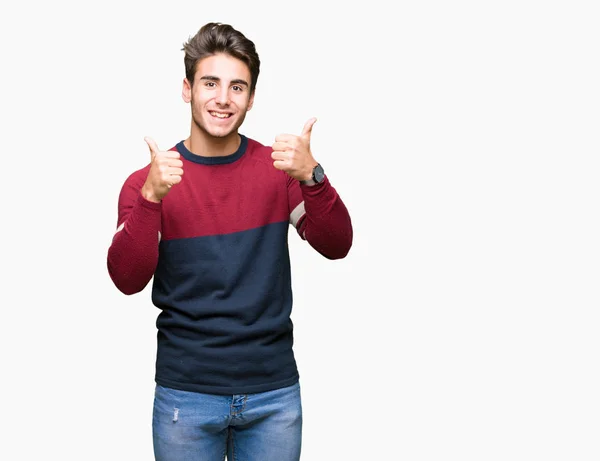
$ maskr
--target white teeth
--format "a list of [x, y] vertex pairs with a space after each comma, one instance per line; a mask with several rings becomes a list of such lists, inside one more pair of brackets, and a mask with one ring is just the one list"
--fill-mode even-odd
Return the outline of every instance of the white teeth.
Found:
[[229, 114], [223, 114], [215, 112], [210, 112], [212, 116], [214, 116], [220, 118], [227, 118], [231, 115]]

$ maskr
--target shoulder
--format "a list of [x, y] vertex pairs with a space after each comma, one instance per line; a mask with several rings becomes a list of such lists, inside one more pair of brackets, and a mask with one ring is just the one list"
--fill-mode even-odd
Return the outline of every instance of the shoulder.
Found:
[[134, 171], [128, 175], [124, 182], [124, 186], [130, 185], [134, 185], [138, 184], [142, 185], [146, 178], [150, 169], [150, 164], [147, 165]]
[[257, 160], [264, 160], [269, 162], [273, 161], [271, 159], [272, 147], [264, 145], [258, 141], [247, 137], [248, 146], [247, 144], [247, 154], [248, 154]]

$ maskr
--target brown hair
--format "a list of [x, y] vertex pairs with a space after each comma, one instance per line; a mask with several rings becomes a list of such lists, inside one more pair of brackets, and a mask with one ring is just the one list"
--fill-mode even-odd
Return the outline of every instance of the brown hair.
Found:
[[229, 55], [242, 61], [248, 66], [251, 75], [250, 94], [254, 91], [258, 79], [260, 68], [260, 61], [253, 42], [245, 37], [242, 33], [233, 28], [231, 25], [211, 22], [201, 27], [199, 31], [184, 44], [182, 49], [185, 53], [184, 60], [186, 77], [192, 86], [197, 64], [203, 58], [214, 55], [221, 52]]

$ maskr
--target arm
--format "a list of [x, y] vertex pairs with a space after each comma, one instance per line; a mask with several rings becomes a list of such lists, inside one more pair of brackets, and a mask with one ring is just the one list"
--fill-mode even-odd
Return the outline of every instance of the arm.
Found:
[[352, 245], [353, 237], [353, 230], [350, 216], [345, 205], [337, 192], [326, 177], [322, 183], [312, 186], [302, 185], [291, 177], [288, 180], [288, 195], [292, 212], [292, 222], [301, 238], [305, 240], [316, 250], [328, 259], [341, 259], [347, 255]]
[[161, 203], [155, 203], [144, 198], [140, 193], [143, 183], [144, 176], [131, 176], [125, 183], [119, 196], [118, 211], [118, 227], [108, 251], [107, 263], [109, 275], [117, 288], [125, 294], [129, 295], [142, 291], [151, 279], [157, 266], [158, 258], [158, 246], [161, 229]]
[[144, 138], [150, 150], [151, 161], [149, 166], [131, 175], [124, 184], [119, 197], [118, 216], [118, 226], [108, 253], [107, 263], [110, 276], [119, 290], [126, 294], [132, 294], [142, 291], [151, 279], [157, 267], [159, 252], [158, 244], [160, 240], [162, 200], [173, 186], [181, 182], [183, 171], [179, 153], [173, 148], [168, 151], [161, 151], [152, 138]]
[[287, 182], [288, 198], [291, 224], [295, 226], [301, 238], [305, 239], [320, 253], [329, 259], [340, 259], [345, 257], [348, 253], [352, 244], [353, 236], [353, 230], [348, 211], [338, 194], [325, 175], [323, 182], [311, 186], [298, 182], [311, 179], [313, 169], [317, 163], [312, 154], [310, 144], [312, 129], [316, 119], [311, 117], [305, 124], [300, 136], [289, 134], [281, 134], [276, 137], [272, 149], [272, 158], [274, 167], [288, 174]]

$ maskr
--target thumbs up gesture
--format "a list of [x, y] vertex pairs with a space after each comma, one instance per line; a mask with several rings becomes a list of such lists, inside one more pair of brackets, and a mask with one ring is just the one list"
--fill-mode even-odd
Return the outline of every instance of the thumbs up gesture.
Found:
[[150, 169], [146, 180], [141, 190], [142, 195], [149, 201], [160, 202], [167, 194], [172, 186], [181, 182], [183, 173], [183, 163], [180, 159], [180, 154], [176, 151], [161, 151], [158, 147], [153, 139], [149, 137], [144, 138], [150, 150], [151, 160]]
[[317, 118], [311, 118], [305, 124], [300, 136], [289, 134], [281, 134], [276, 136], [275, 142], [272, 146], [273, 151], [272, 156], [274, 167], [285, 172], [291, 177], [301, 181], [311, 179], [313, 169], [317, 164], [312, 155], [310, 147], [310, 139], [313, 126]]

